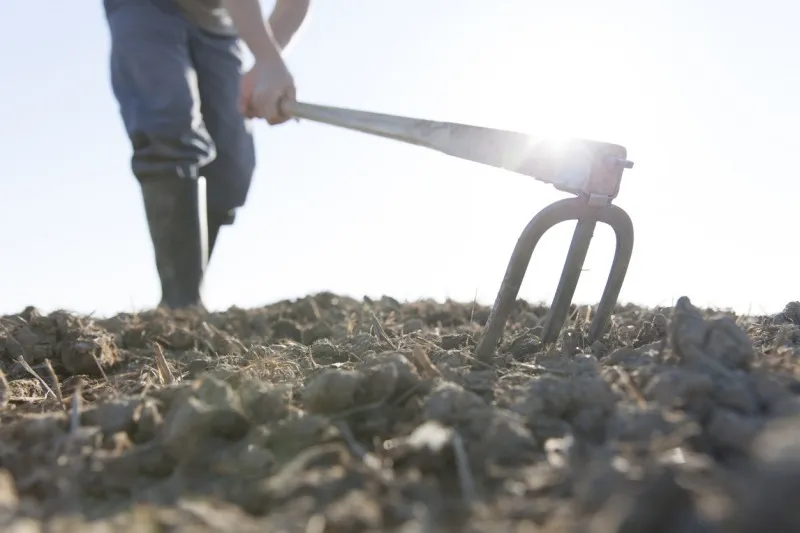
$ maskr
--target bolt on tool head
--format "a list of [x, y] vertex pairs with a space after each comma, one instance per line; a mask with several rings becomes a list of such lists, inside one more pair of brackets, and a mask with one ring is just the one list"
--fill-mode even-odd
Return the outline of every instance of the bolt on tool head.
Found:
[[589, 340], [594, 341], [602, 335], [616, 303], [631, 258], [633, 243], [633, 224], [626, 212], [612, 203], [619, 191], [622, 173], [633, 166], [624, 147], [609, 143], [580, 139], [559, 142], [515, 132], [447, 122], [434, 121], [290, 101], [286, 100], [281, 106], [284, 113], [295, 118], [309, 120], [397, 140], [436, 150], [449, 155], [527, 175], [577, 197], [554, 202], [541, 210], [524, 229], [513, 252], [483, 335], [476, 349], [476, 356], [482, 360], [491, 359], [518, 294], [532, 254], [543, 234], [558, 223], [575, 219], [577, 223], [559, 283], [545, 322], [542, 341], [547, 344], [556, 341], [566, 318], [595, 227], [599, 221], [610, 225], [616, 234], [616, 249], [607, 283], [590, 327]]

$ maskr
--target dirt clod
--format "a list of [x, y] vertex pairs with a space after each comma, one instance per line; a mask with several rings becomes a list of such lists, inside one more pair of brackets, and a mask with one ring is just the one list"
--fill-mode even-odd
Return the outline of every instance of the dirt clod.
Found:
[[60, 311], [45, 315], [32, 307], [0, 319], [0, 530], [20, 533], [71, 531], [296, 531], [341, 532], [526, 531], [612, 533], [707, 533], [800, 530], [800, 513], [794, 500], [800, 487], [800, 304], [791, 301], [779, 315], [753, 318], [696, 308], [685, 296], [672, 308], [647, 309], [619, 304], [607, 333], [590, 345], [587, 334], [593, 308], [575, 305], [556, 343], [543, 346], [540, 335], [547, 308], [518, 300], [491, 365], [475, 360], [473, 352], [490, 309], [472, 303], [355, 299], [324, 293], [256, 309], [233, 309], [220, 313], [169, 313], [161, 311], [94, 319]]

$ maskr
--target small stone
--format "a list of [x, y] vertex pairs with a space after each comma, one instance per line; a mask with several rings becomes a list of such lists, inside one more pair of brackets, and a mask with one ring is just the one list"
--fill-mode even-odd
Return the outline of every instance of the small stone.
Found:
[[665, 438], [676, 432], [680, 432], [682, 438], [696, 435], [700, 433], [700, 427], [680, 411], [670, 412], [655, 404], [648, 404], [644, 406], [639, 406], [631, 404], [617, 404], [613, 417], [609, 419], [607, 427], [607, 439], [613, 442], [634, 443], [640, 443], [649, 447], [653, 441], [657, 441]]
[[302, 322], [309, 322], [320, 319], [320, 312], [319, 305], [314, 297], [306, 297], [296, 300], [291, 307], [291, 317]]
[[529, 311], [524, 311], [519, 314], [518, 321], [520, 325], [524, 328], [532, 328], [538, 326], [540, 322], [540, 317], [534, 313]]
[[539, 451], [539, 444], [531, 431], [527, 428], [525, 419], [518, 414], [504, 409], [490, 408], [479, 411], [474, 415], [470, 423], [470, 435], [474, 435], [470, 450], [471, 456], [480, 461], [502, 466], [510, 466], [528, 464]]
[[301, 335], [301, 342], [306, 345], [310, 345], [316, 341], [323, 339], [327, 339], [333, 337], [333, 331], [330, 326], [329, 326], [323, 322], [318, 322], [302, 330]]
[[763, 422], [759, 419], [743, 416], [730, 410], [722, 408], [714, 409], [706, 430], [709, 438], [714, 446], [727, 451], [734, 451], [746, 454], [762, 426]]
[[215, 408], [195, 397], [190, 397], [169, 412], [162, 427], [162, 437], [164, 445], [176, 459], [185, 459], [194, 456], [209, 435], [220, 434], [232, 440], [243, 437], [247, 433], [248, 425], [246, 420], [239, 412]]
[[388, 363], [378, 363], [364, 370], [363, 377], [360, 381], [359, 387], [357, 393], [357, 404], [369, 404], [388, 400], [394, 396], [397, 386], [398, 374], [400, 369], [399, 365]]
[[287, 319], [282, 319], [277, 321], [276, 321], [272, 328], [272, 337], [278, 340], [291, 340], [297, 342], [302, 342], [302, 332], [297, 323]]
[[375, 337], [366, 333], [361, 333], [352, 337], [347, 344], [348, 344], [351, 352], [358, 358], [364, 358], [368, 353], [379, 349], [381, 344]]
[[[193, 349], [197, 343], [197, 338], [192, 332], [182, 328], [176, 328], [175, 330], [171, 331], [167, 337], [167, 342], [172, 349], [178, 351], [187, 351]], [[219, 350], [216, 346], [218, 352], [227, 353], [229, 352], [223, 347]]]
[[312, 379], [304, 388], [302, 392], [303, 406], [312, 413], [333, 413], [354, 407], [356, 393], [364, 377], [362, 372], [326, 369]]
[[224, 381], [210, 376], [206, 376], [193, 383], [192, 388], [195, 397], [204, 402], [216, 408], [222, 409], [241, 410], [241, 404], [239, 395], [233, 389], [230, 385]]
[[660, 372], [653, 377], [643, 389], [645, 397], [656, 402], [667, 409], [684, 409], [688, 408], [704, 412], [709, 406], [710, 398], [714, 390], [715, 384], [713, 379], [707, 375], [686, 371], [682, 369], [676, 368]]
[[671, 324], [670, 341], [674, 352], [686, 361], [696, 361], [703, 358], [708, 358], [728, 368], [748, 368], [754, 356], [752, 342], [744, 331], [729, 317], [725, 316], [706, 322], [697, 308], [693, 306], [687, 297], [681, 297], [676, 304]]
[[682, 296], [676, 302], [670, 326], [670, 342], [673, 350], [680, 357], [687, 359], [702, 357], [707, 328], [702, 316], [697, 308], [691, 304], [689, 298]]
[[160, 443], [150, 442], [126, 449], [120, 456], [110, 458], [105, 464], [105, 485], [118, 488], [128, 488], [136, 481], [138, 476], [144, 476], [154, 479], [163, 479], [170, 475], [174, 470], [176, 462]]
[[760, 403], [752, 382], [747, 375], [741, 372], [727, 371], [724, 373], [714, 373], [712, 376], [714, 383], [714, 389], [713, 396], [719, 405], [747, 415], [755, 415], [759, 413], [761, 408]]
[[540, 337], [536, 335], [534, 335], [531, 329], [526, 329], [516, 336], [510, 343], [508, 347], [508, 352], [516, 359], [521, 359], [541, 352], [543, 348]]
[[469, 419], [477, 411], [488, 408], [486, 402], [479, 396], [452, 382], [442, 382], [433, 390], [426, 400], [424, 406], [424, 414], [426, 419], [438, 421], [447, 424], [455, 423]]
[[274, 453], [279, 461], [283, 461], [295, 456], [304, 449], [315, 446], [339, 435], [327, 416], [313, 414], [284, 420], [271, 427], [271, 431], [263, 445]]
[[119, 432], [129, 432], [133, 430], [134, 426], [134, 414], [142, 400], [132, 399], [129, 400], [114, 400], [97, 405], [82, 413], [81, 420], [82, 425], [99, 426], [104, 435], [110, 435]]
[[560, 418], [566, 414], [570, 406], [572, 399], [569, 382], [563, 379], [549, 376], [544, 376], [533, 378], [524, 392], [515, 403], [512, 409], [533, 423], [539, 416], [549, 416]]
[[635, 349], [627, 347], [623, 347], [617, 349], [610, 353], [604, 361], [605, 364], [611, 366], [619, 365], [627, 367], [631, 364], [635, 365], [637, 361], [642, 358], [641, 354]]
[[275, 455], [266, 448], [267, 440], [265, 434], [254, 427], [249, 434], [237, 444], [221, 451], [214, 456], [210, 465], [210, 471], [217, 475], [234, 476], [245, 478], [261, 478], [269, 475], [271, 469], [275, 462]]
[[604, 358], [609, 354], [609, 350], [607, 346], [603, 342], [599, 341], [594, 341], [591, 346], [590, 349], [591, 354], [595, 356], [598, 359]]
[[230, 440], [239, 440], [248, 432], [249, 424], [241, 409], [239, 398], [226, 383], [209, 377], [204, 377], [193, 385], [190, 396], [177, 401], [167, 414], [161, 428], [161, 435], [164, 444], [176, 458], [193, 456], [201, 445], [204, 437], [215, 436]]
[[453, 334], [451, 335], [442, 335], [440, 343], [440, 347], [445, 350], [450, 350], [459, 348], [474, 344], [469, 334]]
[[749, 367], [754, 357], [754, 352], [752, 342], [745, 332], [729, 317], [722, 317], [712, 321], [708, 325], [708, 330], [704, 344], [704, 351], [706, 355], [720, 362], [725, 366], [732, 369], [741, 368], [745, 369]]
[[118, 357], [117, 349], [112, 336], [104, 334], [91, 335], [79, 333], [60, 342], [58, 346], [58, 353], [65, 368], [71, 375], [81, 374], [96, 377], [101, 377], [103, 371], [117, 363]]
[[403, 333], [406, 334], [412, 333], [424, 330], [425, 324], [423, 320], [417, 318], [413, 318], [408, 320], [404, 322], [403, 327]]
[[122, 336], [123, 342], [122, 346], [127, 349], [142, 348], [146, 347], [148, 343], [147, 333], [144, 326], [133, 326], [123, 332]]
[[317, 339], [311, 345], [311, 349], [312, 355], [317, 364], [326, 365], [341, 362], [346, 362], [348, 359], [348, 354], [327, 339]]
[[245, 380], [240, 384], [239, 391], [245, 415], [254, 424], [264, 424], [282, 419], [288, 415], [294, 391], [290, 385], [282, 384], [272, 384], [257, 380]]
[[210, 360], [199, 358], [191, 360], [186, 366], [185, 369], [188, 372], [189, 378], [196, 378], [203, 374], [211, 367]]
[[388, 399], [396, 395], [401, 394], [416, 386], [420, 382], [420, 378], [413, 364], [402, 354], [394, 352], [388, 352], [378, 356], [379, 361], [364, 370], [364, 377], [358, 392], [358, 404], [366, 404]]
[[652, 318], [651, 322], [660, 336], [665, 336], [668, 334], [669, 322], [668, 318], [662, 313], [656, 313]]

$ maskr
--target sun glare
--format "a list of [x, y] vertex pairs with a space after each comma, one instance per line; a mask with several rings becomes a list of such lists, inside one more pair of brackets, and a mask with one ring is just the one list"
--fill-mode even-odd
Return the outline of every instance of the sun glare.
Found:
[[[557, 157], [572, 148], [571, 141], [582, 139], [625, 145], [640, 137], [632, 137], [631, 132], [644, 133], [647, 119], [633, 111], [646, 106], [642, 99], [653, 95], [639, 90], [649, 66], [636, 58], [637, 51], [589, 24], [579, 27], [569, 21], [556, 21], [552, 24], [538, 24], [534, 31], [525, 23], [510, 23], [503, 33], [494, 35], [460, 72], [449, 71], [441, 80], [457, 98], [451, 100], [444, 112], [457, 121], [529, 134], [529, 146]], [[492, 171], [464, 166], [464, 171], [475, 174], [474, 189], [482, 198], [481, 205], [496, 205], [481, 230], [488, 240], [490, 235], [513, 234], [529, 216], [565, 194], [551, 188], [531, 188], [528, 181], [496, 181]], [[557, 281], [573, 226], [563, 223], [549, 232], [536, 253], [537, 276], [526, 277], [521, 296], [535, 298], [545, 294], [542, 288]], [[603, 225], [595, 234], [585, 266], [591, 271], [582, 275], [576, 294], [577, 301], [596, 301], [605, 282], [614, 247], [613, 232]], [[487, 257], [506, 254], [516, 239], [509, 236], [508, 241], [494, 241], [477, 266], [490, 280], [501, 276], [504, 265]], [[576, 188], [582, 187], [585, 177], [581, 161], [568, 157], [569, 163], [561, 172], [544, 176]], [[639, 186], [638, 190], [627, 194], [625, 206], [635, 205], [649, 191]], [[525, 155], [508, 154], [509, 159], [525, 159]], [[486, 293], [490, 295], [495, 286], [487, 286]], [[638, 70], [628, 66], [640, 65]]]
[[[630, 87], [635, 87], [634, 74], [623, 65], [612, 65], [609, 58], [622, 57], [630, 64], [636, 51], [624, 49], [623, 43], [615, 42], [591, 28], [565, 28], [555, 25], [547, 31], [532, 33], [521, 26], [518, 31], [509, 31], [501, 38], [486, 44], [482, 53], [472, 59], [469, 67], [450, 80], [454, 94], [461, 94], [463, 99], [453, 103], [459, 115], [478, 124], [511, 129], [533, 135], [535, 140], [545, 138], [555, 146], [575, 137], [624, 144], [617, 111], [637, 107], [639, 95]], [[481, 106], [474, 102], [487, 102]], [[463, 116], [466, 109], [470, 116]]]

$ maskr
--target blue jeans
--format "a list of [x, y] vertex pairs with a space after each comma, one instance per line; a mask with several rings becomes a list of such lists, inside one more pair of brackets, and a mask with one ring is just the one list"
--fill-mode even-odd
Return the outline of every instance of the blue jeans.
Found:
[[112, 89], [119, 106], [121, 116], [132, 146], [131, 169], [138, 180], [150, 177], [206, 177], [208, 211], [226, 212], [244, 205], [250, 187], [255, 166], [254, 142], [249, 126], [239, 111], [237, 103], [242, 72], [243, 48], [238, 38], [211, 34], [188, 21], [171, 0], [103, 0], [111, 39], [110, 68]]

